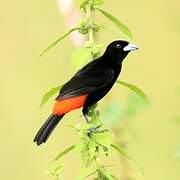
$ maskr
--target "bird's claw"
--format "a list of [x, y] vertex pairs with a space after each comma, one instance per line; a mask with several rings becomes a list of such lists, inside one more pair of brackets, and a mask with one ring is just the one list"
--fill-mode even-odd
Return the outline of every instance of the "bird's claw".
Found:
[[107, 132], [109, 130], [107, 129], [101, 130], [97, 130], [101, 127], [99, 124], [99, 126], [92, 128], [91, 128], [88, 130], [92, 133], [100, 133]]

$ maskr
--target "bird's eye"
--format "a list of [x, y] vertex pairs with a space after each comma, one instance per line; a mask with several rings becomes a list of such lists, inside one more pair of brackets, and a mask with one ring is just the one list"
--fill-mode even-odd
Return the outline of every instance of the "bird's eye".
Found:
[[116, 46], [117, 49], [120, 49], [121, 47], [120, 43], [119, 45], [118, 43]]

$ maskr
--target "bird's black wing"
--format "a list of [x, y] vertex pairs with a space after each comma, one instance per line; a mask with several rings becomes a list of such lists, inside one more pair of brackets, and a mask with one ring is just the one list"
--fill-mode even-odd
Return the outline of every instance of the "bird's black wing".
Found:
[[100, 68], [96, 69], [88, 68], [88, 70], [85, 70], [78, 73], [69, 80], [62, 88], [59, 94], [56, 99], [64, 99], [77, 96], [88, 94], [93, 92], [94, 91], [107, 85], [111, 82], [114, 76], [114, 73], [112, 69], [108, 68]]

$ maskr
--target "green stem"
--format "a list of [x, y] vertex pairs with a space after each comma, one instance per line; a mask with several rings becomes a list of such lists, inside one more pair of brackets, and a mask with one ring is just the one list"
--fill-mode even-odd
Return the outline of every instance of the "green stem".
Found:
[[[95, 59], [94, 58], [93, 48], [94, 46], [94, 37], [93, 26], [92, 11], [92, 0], [88, 0], [88, 3], [86, 11], [87, 13], [87, 17], [89, 22], [88, 25], [89, 23], [88, 32], [88, 38], [91, 50], [91, 60]], [[95, 106], [92, 106], [91, 108], [92, 112], [91, 123], [96, 124], [97, 122], [97, 118], [98, 118], [96, 114], [96, 110]], [[100, 163], [98, 159], [98, 158], [95, 157], [94, 160], [97, 167], [101, 166], [100, 165]]]
[[87, 17], [89, 21], [88, 36], [89, 41], [91, 48], [91, 53], [92, 55], [91, 60], [93, 60], [93, 49], [94, 39], [93, 26], [92, 13], [91, 9], [92, 10], [91, 6], [92, 8], [92, 0], [88, 0], [87, 11]]
[[[94, 49], [94, 38], [93, 25], [92, 10], [92, 0], [88, 0], [88, 4], [86, 8], [87, 16], [89, 22], [88, 25], [89, 23], [88, 32], [88, 38], [91, 50], [91, 60], [95, 59], [94, 58], [93, 47]], [[97, 123], [96, 119], [98, 118], [96, 114], [96, 109], [93, 105], [93, 107], [91, 107], [92, 113], [92, 117], [91, 121], [94, 125], [95, 124]]]

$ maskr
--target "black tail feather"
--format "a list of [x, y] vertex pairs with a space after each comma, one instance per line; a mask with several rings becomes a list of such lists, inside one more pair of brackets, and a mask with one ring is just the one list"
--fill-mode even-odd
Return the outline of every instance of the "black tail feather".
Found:
[[39, 145], [46, 142], [48, 138], [51, 134], [59, 122], [63, 117], [64, 115], [59, 116], [57, 115], [52, 115], [54, 114], [50, 115], [50, 116], [39, 130], [34, 139], [34, 143], [35, 141], [37, 145]]

